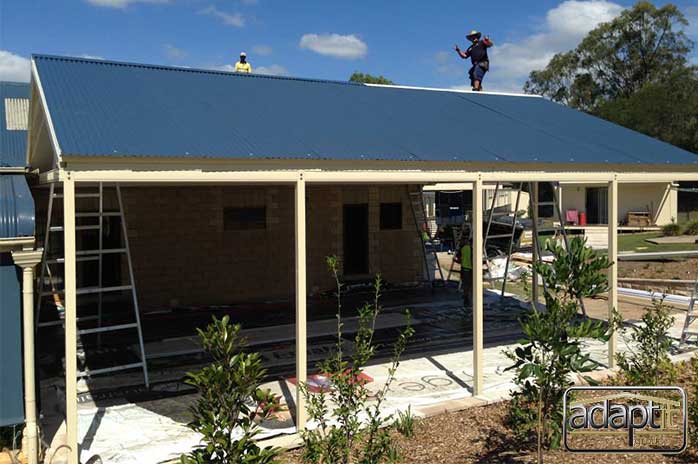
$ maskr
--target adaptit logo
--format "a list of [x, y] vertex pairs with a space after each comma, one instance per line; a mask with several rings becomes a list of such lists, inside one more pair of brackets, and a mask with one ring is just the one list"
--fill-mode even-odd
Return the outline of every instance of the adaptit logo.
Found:
[[563, 419], [564, 446], [567, 450], [573, 452], [662, 453], [664, 454], [677, 453], [684, 451], [687, 445], [687, 432], [686, 395], [681, 387], [571, 387], [565, 393], [563, 401], [564, 408]]

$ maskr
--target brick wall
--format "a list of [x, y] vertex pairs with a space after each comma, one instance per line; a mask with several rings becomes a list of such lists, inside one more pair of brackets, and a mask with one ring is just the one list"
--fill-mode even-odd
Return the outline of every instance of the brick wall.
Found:
[[[129, 187], [122, 190], [139, 300], [143, 308], [168, 306], [172, 304], [223, 304], [247, 300], [266, 300], [291, 297], [294, 290], [294, 216], [293, 189], [286, 187]], [[369, 204], [369, 269], [371, 273], [381, 272], [386, 280], [392, 282], [409, 282], [421, 279], [422, 265], [419, 240], [415, 232], [406, 186], [360, 187], [309, 186], [307, 190], [307, 218], [308, 292], [315, 292], [332, 288], [333, 282], [326, 269], [324, 257], [335, 253], [341, 260], [343, 249], [343, 204]], [[266, 230], [223, 230], [223, 210], [227, 207], [260, 207], [266, 207]], [[380, 202], [403, 202], [403, 221], [401, 230], [380, 230]]]

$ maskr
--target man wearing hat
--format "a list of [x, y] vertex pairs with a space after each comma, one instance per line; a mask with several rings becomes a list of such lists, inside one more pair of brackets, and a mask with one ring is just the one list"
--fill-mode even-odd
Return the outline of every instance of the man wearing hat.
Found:
[[454, 49], [462, 59], [471, 58], [472, 67], [469, 71], [469, 75], [471, 82], [472, 89], [475, 91], [482, 91], [482, 81], [486, 73], [489, 69], [489, 60], [487, 50], [494, 43], [487, 37], [480, 41], [481, 35], [479, 31], [473, 30], [465, 37], [472, 43], [465, 52], [461, 51], [457, 44]]
[[235, 72], [247, 73], [251, 73], [252, 71], [251, 65], [246, 61], [246, 53], [241, 51], [240, 55], [240, 59], [239, 61], [235, 63], [235, 69], [234, 67]]

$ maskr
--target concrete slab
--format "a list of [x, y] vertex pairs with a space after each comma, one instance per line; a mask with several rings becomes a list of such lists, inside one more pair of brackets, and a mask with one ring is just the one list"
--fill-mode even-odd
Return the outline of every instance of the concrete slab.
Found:
[[[185, 426], [189, 419], [188, 408], [197, 399], [195, 394], [181, 394], [155, 400], [113, 405], [88, 400], [79, 405], [79, 432], [82, 459], [86, 460], [98, 454], [104, 462], [122, 464], [173, 461], [196, 445], [201, 438]], [[419, 356], [403, 360], [384, 403], [383, 414], [390, 414], [410, 408], [416, 416], [423, 417], [499, 402], [508, 399], [514, 387], [512, 372], [504, 369], [511, 364], [505, 353], [518, 345], [510, 341], [486, 347], [484, 354], [484, 393], [476, 397], [472, 397], [473, 353], [467, 345], [458, 350], [430, 353], [427, 349]], [[273, 419], [261, 424], [265, 445], [270, 443], [294, 446], [298, 444], [298, 437], [292, 420], [295, 408], [296, 387], [287, 380], [283, 379], [264, 384], [280, 397], [287, 410]], [[599, 381], [612, 374], [605, 366], [607, 359], [607, 344], [588, 340], [583, 343], [584, 348], [602, 367], [589, 375]], [[377, 393], [388, 376], [389, 363], [384, 362], [366, 367], [365, 372], [374, 379], [367, 386], [372, 393]], [[628, 333], [620, 333], [618, 339], [618, 352], [627, 351], [630, 340]], [[669, 334], [678, 341], [683, 320], [678, 317]], [[676, 351], [675, 360], [687, 359], [695, 353], [686, 354]], [[60, 442], [54, 441], [53, 449], [59, 449]], [[575, 382], [583, 381], [576, 376]]]
[[698, 235], [682, 235], [678, 236], [669, 236], [653, 238], [644, 240], [650, 243], [659, 245], [660, 244], [694, 244], [698, 243]]

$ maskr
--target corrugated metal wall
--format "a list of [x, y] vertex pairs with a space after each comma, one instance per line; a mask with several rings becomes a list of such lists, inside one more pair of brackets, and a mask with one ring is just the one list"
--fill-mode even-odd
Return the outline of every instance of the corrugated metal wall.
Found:
[[[0, 426], [18, 424], [24, 422], [22, 362], [22, 334], [21, 317], [22, 313], [21, 296], [21, 275], [19, 269], [15, 266], [10, 253], [0, 253]], [[35, 211], [33, 199], [24, 174], [11, 175], [0, 175], [0, 238], [9, 238], [34, 235], [34, 227]]]
[[22, 173], [17, 175], [0, 175], [0, 238], [8, 238], [34, 235], [34, 223], [35, 219], [34, 208], [34, 202], [25, 177]]
[[0, 253], [0, 426], [18, 424], [24, 422], [22, 369], [21, 330], [21, 312], [20, 271], [14, 264], [10, 253]]
[[[17, 113], [11, 104], [7, 109], [5, 103], [6, 98], [16, 102], [29, 98], [30, 92], [29, 84], [25, 83], [5, 82], [0, 82], [0, 166], [19, 167], [25, 166], [26, 158], [26, 145], [27, 131], [22, 124], [26, 125], [26, 121], [21, 121], [26, 117], [26, 113], [20, 114]], [[8, 115], [11, 124], [8, 127]]]

